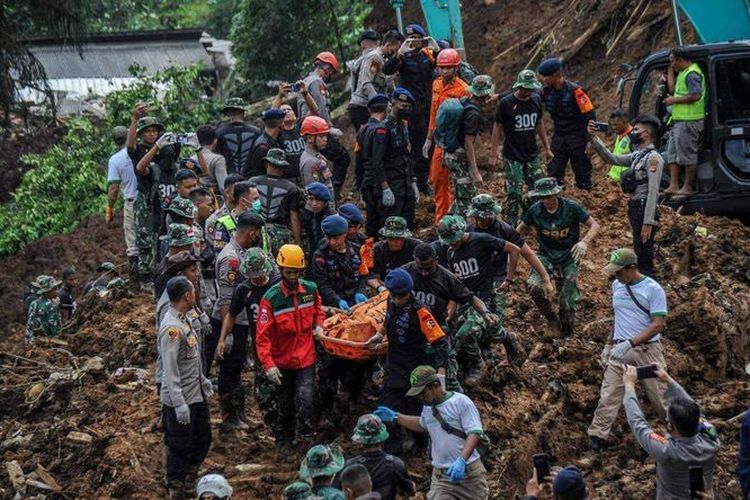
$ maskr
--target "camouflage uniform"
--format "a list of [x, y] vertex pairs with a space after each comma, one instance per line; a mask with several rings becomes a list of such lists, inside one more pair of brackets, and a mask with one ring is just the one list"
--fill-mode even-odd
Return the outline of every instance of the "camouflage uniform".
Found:
[[470, 206], [471, 200], [477, 193], [477, 188], [475, 183], [473, 183], [469, 175], [469, 168], [466, 156], [466, 152], [462, 147], [453, 152], [444, 152], [443, 161], [444, 164], [451, 174], [452, 178], [454, 193], [454, 202], [449, 213], [465, 216]]
[[505, 203], [504, 218], [512, 225], [517, 225], [526, 209], [528, 204], [524, 199], [523, 187], [525, 182], [528, 189], [531, 190], [535, 182], [545, 176], [544, 170], [538, 157], [528, 162], [522, 162], [513, 160], [505, 157], [503, 161], [503, 165], [505, 176], [507, 197]]
[[61, 326], [61, 322], [59, 306], [59, 300], [47, 298], [46, 293], [59, 287], [62, 283], [50, 276], [40, 275], [32, 285], [37, 291], [39, 297], [31, 303], [26, 326], [25, 337], [27, 343], [34, 343], [35, 335], [40, 333], [49, 337], [54, 337], [58, 335]]
[[[323, 477], [334, 477], [337, 473], [343, 469], [345, 461], [342, 451], [338, 446], [330, 445], [316, 445], [308, 450], [305, 458], [302, 462], [299, 471], [299, 476], [304, 480], [312, 480]], [[326, 500], [344, 500], [345, 496], [341, 490], [324, 484], [312, 487], [313, 493], [319, 497]]]

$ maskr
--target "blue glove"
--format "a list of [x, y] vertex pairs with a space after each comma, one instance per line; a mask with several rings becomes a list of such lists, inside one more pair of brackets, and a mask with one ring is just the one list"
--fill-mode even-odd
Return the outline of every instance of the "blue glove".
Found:
[[395, 422], [397, 419], [398, 413], [388, 407], [384, 406], [380, 406], [372, 413], [380, 418], [382, 422], [388, 422], [386, 423]]
[[448, 469], [447, 472], [450, 478], [451, 483], [456, 483], [461, 481], [464, 477], [467, 463], [463, 457], [458, 457]]
[[350, 308], [348, 304], [345, 300], [341, 299], [340, 299], [338, 303], [338, 308], [348, 312], [349, 310], [350, 312]]
[[359, 304], [360, 303], [365, 302], [367, 299], [366, 295], [362, 293], [356, 293], [354, 299], [355, 297], [355, 303]]

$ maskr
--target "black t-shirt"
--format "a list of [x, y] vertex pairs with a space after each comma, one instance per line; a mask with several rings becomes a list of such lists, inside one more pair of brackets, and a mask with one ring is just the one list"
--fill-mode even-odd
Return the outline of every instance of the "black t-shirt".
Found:
[[499, 101], [495, 116], [495, 122], [503, 125], [504, 137], [503, 155], [508, 159], [513, 161], [528, 162], [538, 157], [538, 148], [536, 138], [536, 123], [542, 119], [542, 103], [541, 96], [535, 92], [529, 99], [525, 100], [518, 99], [512, 92]]
[[447, 315], [447, 304], [452, 300], [461, 304], [469, 302], [474, 295], [456, 276], [443, 266], [438, 265], [436, 272], [426, 278], [420, 274], [415, 261], [402, 266], [411, 276], [414, 282], [413, 292], [416, 299], [428, 306], [438, 322], [443, 322]]
[[278, 140], [264, 131], [254, 142], [251, 149], [249, 163], [239, 172], [245, 177], [260, 176], [266, 174], [264, 159], [270, 149], [282, 147]]
[[249, 279], [243, 281], [235, 287], [229, 307], [229, 312], [236, 317], [241, 313], [244, 307], [248, 318], [251, 336], [254, 338], [257, 321], [257, 315], [260, 301], [268, 289], [275, 284], [279, 282], [281, 278], [278, 274], [272, 274], [267, 284], [261, 287], [256, 286], [251, 283]]
[[299, 211], [301, 204], [301, 196], [299, 188], [294, 183], [287, 179], [265, 175], [251, 178], [250, 181], [256, 184], [260, 197], [261, 204], [260, 215], [262, 215], [267, 223], [271, 223], [285, 225], [289, 224], [289, 213], [292, 211]]
[[483, 118], [480, 111], [473, 105], [464, 102], [465, 109], [462, 116], [461, 127], [460, 125], [458, 136], [461, 147], [464, 147], [465, 139], [465, 135], [478, 136], [481, 132], [483, 128]]
[[169, 145], [162, 148], [153, 158], [151, 164], [158, 164], [159, 170], [158, 175], [150, 165], [148, 169], [146, 175], [140, 175], [136, 168], [140, 160], [148, 153], [152, 146], [138, 143], [133, 151], [128, 150], [128, 154], [132, 162], [137, 181], [137, 190], [148, 197], [152, 192], [155, 181], [157, 184], [159, 201], [163, 200], [172, 196], [175, 191], [174, 182], [174, 175], [176, 171], [175, 163], [180, 151], [179, 145]]
[[286, 153], [286, 160], [290, 163], [290, 167], [284, 169], [284, 177], [290, 179], [295, 179], [300, 177], [300, 170], [299, 168], [300, 158], [305, 148], [305, 139], [300, 135], [299, 128], [296, 124], [293, 129], [289, 130], [283, 129], [278, 139], [281, 147]]
[[388, 244], [385, 240], [375, 243], [373, 251], [373, 267], [370, 271], [373, 276], [377, 274], [381, 280], [384, 280], [388, 272], [412, 261], [414, 248], [422, 242], [413, 238], [406, 238], [402, 249], [397, 252], [391, 252], [388, 248]]
[[446, 267], [453, 270], [458, 279], [480, 298], [484, 300], [491, 296], [494, 290], [494, 279], [495, 271], [492, 261], [494, 255], [499, 253], [503, 258], [505, 254], [504, 248], [506, 241], [483, 233], [469, 233], [469, 238], [460, 247], [455, 249], [444, 245], [445, 248], [443, 254], [447, 264]]
[[[384, 500], [396, 500], [398, 491], [406, 496], [414, 495], [414, 485], [409, 476], [404, 462], [398, 457], [387, 454], [382, 450], [378, 449], [365, 452], [346, 461], [343, 471], [350, 465], [359, 464], [366, 468], [371, 478], [372, 486], [372, 491], [380, 494], [379, 499]], [[333, 487], [341, 489], [340, 473], [334, 480]]]
[[[511, 225], [499, 220], [495, 220], [492, 225], [485, 229], [480, 228], [472, 224], [468, 225], [466, 230], [469, 232], [488, 234], [494, 237], [499, 238], [514, 244], [520, 248], [525, 244], [525, 240]], [[492, 262], [495, 267], [495, 276], [498, 281], [503, 281], [507, 274], [507, 256], [505, 252], [500, 252], [493, 256]]]
[[261, 133], [260, 129], [244, 122], [230, 122], [222, 125], [217, 129], [217, 135], [219, 139], [221, 154], [225, 157], [227, 164], [227, 170], [229, 174], [241, 172], [244, 166], [248, 164], [251, 148], [255, 140]]
[[67, 310], [69, 314], [72, 314], [74, 307], [75, 300], [73, 296], [72, 291], [65, 287], [61, 287], [58, 292], [58, 296], [60, 303], [60, 309]]

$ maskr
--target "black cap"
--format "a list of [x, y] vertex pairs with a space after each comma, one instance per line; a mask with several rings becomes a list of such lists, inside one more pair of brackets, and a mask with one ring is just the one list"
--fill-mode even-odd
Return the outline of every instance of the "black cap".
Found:
[[254, 212], [246, 211], [240, 215], [237, 220], [237, 228], [257, 227], [261, 227], [265, 225], [265, 221], [263, 217], [259, 214]]
[[379, 36], [377, 32], [373, 30], [365, 30], [360, 34], [358, 42], [362, 42], [364, 40], [368, 40], [377, 41], [379, 40]]

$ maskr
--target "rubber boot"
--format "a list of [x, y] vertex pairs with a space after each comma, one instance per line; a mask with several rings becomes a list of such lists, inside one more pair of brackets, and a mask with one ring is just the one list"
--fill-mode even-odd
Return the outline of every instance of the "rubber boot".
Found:
[[140, 274], [141, 289], [152, 294], [154, 293], [154, 288], [153, 277], [150, 273], [148, 274]]
[[245, 412], [245, 404], [246, 392], [244, 387], [236, 388], [236, 403], [235, 407], [237, 416], [239, 420], [246, 428], [245, 430], [249, 430], [248, 418]]
[[184, 490], [186, 498], [194, 498], [196, 495], [196, 489], [198, 478], [199, 465], [190, 465], [187, 470], [185, 478], [184, 486]]
[[561, 334], [564, 338], [573, 336], [575, 329], [575, 312], [571, 310], [561, 310], [560, 315]]
[[235, 430], [247, 430], [248, 426], [238, 419], [238, 412], [235, 407], [236, 396], [232, 393], [228, 393], [220, 395], [220, 403], [222, 414], [222, 427]]
[[139, 260], [138, 256], [128, 256], [128, 272], [131, 283], [137, 283], [139, 280], [138, 264]]
[[169, 498], [173, 500], [183, 500], [187, 498], [185, 494], [185, 484], [181, 481], [174, 480], [169, 482], [167, 486], [169, 494]]
[[466, 377], [464, 380], [465, 385], [470, 387], [476, 385], [479, 381], [481, 377], [481, 370], [477, 367], [470, 368]]

